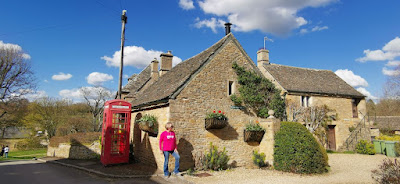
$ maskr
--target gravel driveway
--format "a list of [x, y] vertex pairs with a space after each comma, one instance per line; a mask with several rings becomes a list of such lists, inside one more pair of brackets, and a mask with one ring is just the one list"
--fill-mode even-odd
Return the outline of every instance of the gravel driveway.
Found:
[[242, 167], [227, 171], [215, 172], [211, 172], [212, 176], [201, 178], [188, 176], [184, 176], [186, 180], [193, 183], [241, 183], [275, 183], [279, 184], [294, 183], [298, 184], [305, 183], [309, 184], [314, 183], [375, 183], [371, 176], [371, 170], [377, 169], [383, 159], [388, 157], [379, 154], [377, 155], [344, 154], [329, 154], [329, 163], [331, 167], [331, 171], [329, 173], [320, 175], [300, 175], [271, 170], [251, 169], [247, 169]]

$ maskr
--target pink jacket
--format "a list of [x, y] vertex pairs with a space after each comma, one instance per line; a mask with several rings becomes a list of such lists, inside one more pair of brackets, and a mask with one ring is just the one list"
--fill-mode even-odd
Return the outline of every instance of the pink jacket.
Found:
[[176, 137], [174, 132], [173, 131], [169, 132], [168, 131], [164, 131], [160, 136], [160, 143], [159, 141], [160, 150], [165, 151], [172, 151], [176, 149]]

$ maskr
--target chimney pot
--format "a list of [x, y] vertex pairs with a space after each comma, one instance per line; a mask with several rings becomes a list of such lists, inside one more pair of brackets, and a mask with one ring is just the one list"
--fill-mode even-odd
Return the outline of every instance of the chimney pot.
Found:
[[227, 36], [231, 31], [230, 28], [231, 30], [231, 26], [232, 24], [228, 22], [228, 23], [223, 24], [225, 25], [225, 30]]

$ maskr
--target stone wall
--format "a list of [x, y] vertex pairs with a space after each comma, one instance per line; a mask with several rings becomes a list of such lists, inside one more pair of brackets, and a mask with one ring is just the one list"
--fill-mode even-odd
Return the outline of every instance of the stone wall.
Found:
[[[142, 163], [158, 168], [159, 170], [163, 170], [164, 157], [161, 153], [159, 147], [159, 137], [162, 132], [165, 131], [165, 125], [169, 120], [169, 107], [159, 107], [161, 108], [156, 108], [148, 110], [132, 113], [131, 124], [131, 142], [134, 147], [134, 156], [136, 160]], [[155, 137], [145, 132], [140, 130], [138, 126], [135, 122], [136, 119], [140, 119], [140, 116], [146, 115], [144, 114], [149, 114], [153, 115], [157, 117], [158, 125], [158, 129], [159, 129], [158, 133]]]
[[101, 148], [100, 150], [101, 145], [100, 145], [99, 141], [96, 141], [91, 144], [72, 145], [68, 143], [61, 143], [56, 147], [48, 146], [47, 155], [47, 156], [54, 157], [64, 158], [77, 159], [89, 159], [98, 158], [101, 154]]

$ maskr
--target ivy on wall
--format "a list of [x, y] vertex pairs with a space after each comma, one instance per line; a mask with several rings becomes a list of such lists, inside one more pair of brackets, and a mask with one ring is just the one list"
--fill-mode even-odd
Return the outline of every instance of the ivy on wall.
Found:
[[238, 77], [238, 82], [240, 85], [239, 90], [238, 88], [240, 94], [230, 98], [237, 105], [242, 104], [246, 107], [253, 110], [257, 115], [259, 117], [264, 118], [268, 118], [268, 110], [275, 110], [275, 117], [282, 119], [285, 117], [285, 104], [284, 99], [281, 98], [279, 89], [275, 88], [275, 85], [270, 81], [264, 77], [257, 74], [257, 73], [250, 71], [246, 71], [245, 68], [240, 66], [235, 62], [232, 67], [235, 71]]

